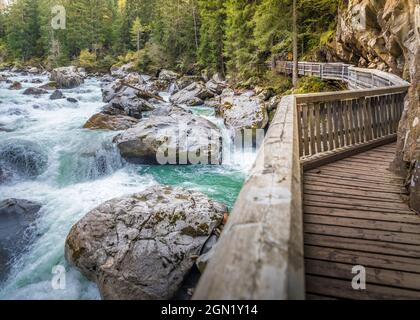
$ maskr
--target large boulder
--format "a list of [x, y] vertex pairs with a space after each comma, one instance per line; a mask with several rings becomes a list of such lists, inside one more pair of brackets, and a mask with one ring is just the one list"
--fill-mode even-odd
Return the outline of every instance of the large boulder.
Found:
[[160, 299], [172, 299], [179, 288], [184, 278], [194, 264], [194, 260], [214, 228], [220, 224], [227, 209], [224, 205], [211, 200], [201, 193], [163, 186], [155, 186], [140, 193], [108, 201], [91, 211], [71, 229], [66, 241], [65, 254], [67, 260], [91, 280], [97, 283], [103, 299], [155, 300]]
[[74, 66], [65, 67], [57, 68], [52, 71], [50, 75], [50, 81], [56, 82], [57, 88], [64, 89], [68, 89], [77, 87], [84, 83], [84, 79], [82, 75], [78, 71], [78, 69]]
[[12, 139], [0, 142], [0, 166], [3, 172], [7, 172], [19, 177], [26, 178], [35, 178], [41, 174], [46, 170], [48, 163], [48, 156], [43, 151], [39, 145], [33, 142], [17, 139]]
[[215, 74], [206, 84], [206, 88], [211, 92], [216, 95], [218, 95], [222, 94], [223, 90], [227, 88], [227, 84], [219, 74]]
[[[144, 98], [140, 96], [142, 95], [140, 91], [125, 85], [126, 84], [140, 89], [147, 93], [147, 85], [143, 78], [137, 74], [133, 73], [128, 75], [123, 79], [117, 80], [111, 83], [104, 85], [102, 89], [103, 101], [108, 104], [103, 108], [102, 113], [113, 115], [124, 115], [133, 117], [139, 119], [142, 117], [142, 112], [146, 111], [150, 111], [154, 109], [153, 105]], [[149, 96], [153, 96], [151, 92]]]
[[175, 104], [184, 104], [189, 106], [193, 106], [202, 105], [206, 99], [214, 97], [214, 94], [208, 90], [204, 84], [200, 82], [194, 82], [185, 88], [179, 91], [170, 97], [170, 101]]
[[176, 81], [176, 83], [178, 90], [181, 90], [187, 87], [195, 82], [202, 82], [203, 80], [204, 79], [200, 76], [192, 76], [184, 75]]
[[138, 120], [132, 117], [121, 115], [110, 115], [102, 113], [99, 113], [92, 116], [86, 123], [83, 128], [87, 129], [96, 130], [110, 130], [117, 131], [126, 130], [134, 126], [138, 123]]
[[123, 78], [129, 74], [134, 68], [135, 67], [134, 63], [130, 62], [132, 63], [128, 63], [121, 66], [112, 66], [110, 70], [111, 76], [119, 78]]
[[5, 280], [9, 271], [12, 261], [19, 256], [31, 242], [33, 234], [31, 226], [35, 221], [38, 213], [41, 208], [41, 204], [25, 200], [13, 199], [9, 199], [0, 201], [0, 283]]
[[184, 111], [180, 108], [166, 111], [158, 115], [152, 115], [148, 118], [141, 121], [134, 127], [115, 137], [114, 141], [120, 150], [121, 154], [127, 161], [139, 164], [219, 164], [222, 160], [221, 152], [222, 146], [222, 137], [219, 128], [213, 123], [208, 120]]
[[159, 80], [167, 81], [171, 82], [176, 80], [179, 78], [179, 74], [178, 74], [175, 72], [168, 70], [163, 69], [163, 70], [160, 71], [159, 76]]
[[269, 118], [266, 106], [260, 97], [256, 96], [253, 91], [248, 91], [238, 95], [236, 95], [233, 90], [225, 89], [221, 97], [221, 103], [218, 112], [224, 119], [225, 124], [230, 128], [239, 129], [263, 129], [267, 126]]

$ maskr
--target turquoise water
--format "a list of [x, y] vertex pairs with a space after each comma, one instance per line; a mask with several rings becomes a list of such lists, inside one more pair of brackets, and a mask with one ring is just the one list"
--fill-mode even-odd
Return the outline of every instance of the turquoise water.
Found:
[[[103, 106], [100, 85], [96, 79], [89, 79], [81, 87], [69, 90], [63, 90], [66, 96], [78, 99], [78, 103], [74, 104], [64, 100], [49, 100], [47, 96], [35, 97], [21, 95], [24, 89], [35, 85], [28, 83], [23, 83], [24, 88], [17, 91], [7, 90], [8, 84], [0, 82], [0, 142], [9, 139], [22, 139], [37, 143], [48, 156], [48, 169], [34, 180], [18, 180], [5, 185], [0, 185], [0, 200], [10, 198], [20, 198], [40, 202], [43, 206], [40, 212], [40, 217], [35, 226], [37, 237], [27, 252], [14, 262], [10, 276], [5, 283], [0, 284], [0, 299], [99, 299], [99, 294], [95, 284], [88, 281], [76, 270], [67, 264], [64, 258], [64, 247], [65, 239], [71, 227], [88, 212], [103, 202], [113, 198], [142, 191], [156, 184], [172, 185], [200, 191], [232, 208], [255, 155], [251, 154], [242, 155], [239, 159], [226, 157], [222, 166], [138, 166], [126, 164], [121, 158], [111, 139], [118, 133], [102, 131], [90, 131], [82, 128], [83, 124]], [[230, 146], [230, 133], [223, 125], [221, 119], [215, 119], [213, 109], [199, 106], [194, 112], [216, 123], [222, 130], [226, 147]], [[52, 270], [55, 265], [63, 265], [66, 269], [66, 289], [53, 291], [51, 283], [53, 277]], [[35, 77], [47, 82], [47, 77], [31, 76], [21, 76], [15, 74], [7, 76], [13, 80], [30, 80]]]

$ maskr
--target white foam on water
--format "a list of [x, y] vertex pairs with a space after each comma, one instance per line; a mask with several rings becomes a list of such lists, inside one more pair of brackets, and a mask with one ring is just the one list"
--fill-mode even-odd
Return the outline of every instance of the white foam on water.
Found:
[[[23, 89], [15, 91], [7, 89], [10, 84], [0, 83], [0, 142], [9, 139], [22, 139], [37, 143], [48, 156], [48, 169], [33, 181], [20, 181], [5, 185], [0, 185], [0, 199], [17, 198], [37, 201], [43, 204], [36, 226], [36, 239], [24, 255], [14, 263], [8, 280], [0, 286], [0, 299], [100, 299], [96, 285], [88, 281], [76, 270], [67, 264], [64, 257], [64, 244], [67, 235], [72, 226], [88, 212], [100, 204], [113, 198], [142, 191], [157, 183], [151, 175], [140, 176], [135, 166], [125, 165], [112, 147], [111, 140], [117, 133], [82, 129], [83, 124], [104, 105], [98, 80], [88, 79], [81, 87], [69, 90], [62, 90], [65, 96], [78, 99], [78, 103], [71, 103], [65, 99], [57, 100], [49, 100], [50, 93], [37, 97], [21, 95], [24, 89], [42, 84], [23, 83]], [[255, 159], [255, 154], [251, 153], [239, 162], [225, 162], [223, 166], [214, 166], [214, 172], [229, 172], [230, 169], [246, 171]], [[53, 278], [52, 268], [58, 264], [66, 267], [66, 290], [53, 290], [51, 282]], [[225, 147], [230, 147], [231, 132], [225, 128], [222, 120], [216, 118], [211, 113], [204, 116], [215, 123], [222, 129]], [[23, 81], [27, 79], [39, 78], [45, 83], [49, 82], [45, 76], [25, 76], [13, 75], [10, 79], [14, 81]], [[199, 189], [199, 185], [190, 184], [192, 189]], [[9, 110], [19, 110], [10, 116]], [[5, 126], [12, 131], [1, 131]], [[102, 170], [96, 170], [99, 162]], [[166, 101], [170, 96], [164, 94]]]

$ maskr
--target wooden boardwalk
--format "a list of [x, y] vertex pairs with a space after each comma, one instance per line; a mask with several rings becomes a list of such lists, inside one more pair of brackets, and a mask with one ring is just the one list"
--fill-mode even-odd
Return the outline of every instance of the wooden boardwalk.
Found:
[[[307, 299], [420, 299], [420, 217], [411, 211], [406, 202], [406, 192], [403, 179], [387, 170], [395, 154], [395, 144], [393, 143], [305, 172], [304, 177], [304, 232], [306, 280]], [[366, 267], [366, 290], [353, 290], [351, 282], [353, 277], [352, 268], [357, 265]]]

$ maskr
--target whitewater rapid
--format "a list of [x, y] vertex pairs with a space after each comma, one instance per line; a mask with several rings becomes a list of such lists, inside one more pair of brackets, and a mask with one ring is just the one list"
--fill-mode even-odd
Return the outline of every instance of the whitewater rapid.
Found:
[[[76, 270], [67, 264], [64, 258], [64, 241], [71, 227], [89, 211], [105, 201], [117, 197], [141, 191], [157, 183], [179, 186], [200, 191], [232, 207], [248, 170], [253, 162], [255, 154], [251, 151], [235, 161], [230, 160], [221, 166], [137, 166], [124, 163], [115, 147], [111, 142], [117, 132], [91, 131], [82, 128], [83, 124], [103, 106], [100, 84], [96, 78], [88, 78], [82, 86], [69, 90], [62, 90], [67, 98], [75, 98], [79, 102], [73, 103], [66, 100], [49, 100], [49, 94], [38, 97], [22, 95], [25, 88], [42, 85], [29, 83], [35, 78], [48, 82], [46, 77], [35, 75], [21, 76], [17, 74], [8, 74], [9, 79], [22, 82], [24, 88], [16, 91], [6, 89], [10, 84], [0, 81], [0, 142], [10, 139], [21, 139], [37, 142], [48, 156], [48, 169], [35, 179], [18, 181], [0, 186], [0, 200], [11, 198], [25, 199], [38, 202], [43, 205], [35, 227], [36, 238], [33, 243], [23, 255], [13, 263], [12, 270], [6, 282], [0, 284], [0, 299], [100, 299], [96, 285], [88, 281]], [[230, 144], [230, 133], [224, 126], [222, 120], [214, 118], [214, 112], [209, 108], [197, 108], [193, 111], [216, 123], [222, 129], [226, 151]], [[58, 265], [65, 266], [65, 290], [53, 290], [51, 282], [54, 276], [51, 270]]]

